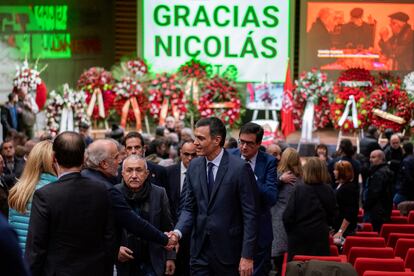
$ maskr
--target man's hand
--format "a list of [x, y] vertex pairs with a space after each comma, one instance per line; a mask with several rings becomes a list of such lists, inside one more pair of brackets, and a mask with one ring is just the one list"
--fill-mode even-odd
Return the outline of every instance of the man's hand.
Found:
[[133, 251], [126, 247], [122, 246], [121, 245], [119, 250], [118, 257], [118, 261], [123, 262], [125, 262], [134, 259], [133, 255], [132, 257]]
[[174, 260], [167, 260], [166, 263], [166, 269], [165, 274], [168, 275], [173, 275], [175, 271], [175, 264]]
[[168, 232], [165, 232], [169, 239], [168, 243], [165, 247], [166, 250], [170, 251], [174, 249], [178, 244], [178, 239], [179, 241], [177, 234], [172, 231]]
[[280, 176], [280, 180], [285, 183], [292, 184], [296, 181], [297, 178], [296, 177], [292, 172], [288, 171], [286, 172], [285, 172]]
[[251, 259], [241, 258], [239, 266], [239, 272], [241, 276], [249, 276], [253, 275], [253, 259]]

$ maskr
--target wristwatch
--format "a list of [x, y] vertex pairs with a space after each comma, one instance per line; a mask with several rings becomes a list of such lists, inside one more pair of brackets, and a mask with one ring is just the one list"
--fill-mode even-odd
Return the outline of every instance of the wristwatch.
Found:
[[338, 233], [343, 233], [343, 231], [344, 230], [340, 229], [339, 228]]

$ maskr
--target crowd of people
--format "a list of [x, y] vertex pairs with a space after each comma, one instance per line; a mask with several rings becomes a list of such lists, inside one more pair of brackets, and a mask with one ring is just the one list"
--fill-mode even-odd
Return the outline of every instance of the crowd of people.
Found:
[[371, 126], [360, 143], [360, 154], [350, 140], [343, 138], [337, 152], [330, 156], [327, 145], [316, 145], [314, 157], [301, 157], [296, 149], [279, 140], [265, 147], [261, 145], [264, 131], [260, 125], [250, 122], [241, 127], [237, 138], [226, 138], [226, 128], [222, 121], [213, 117], [199, 120], [193, 130], [169, 116], [165, 125], [157, 128], [154, 136], [131, 131], [125, 134], [121, 128], [114, 125], [107, 138], [92, 140], [85, 125], [80, 132], [64, 132], [53, 138], [46, 136], [27, 140], [24, 135], [9, 136], [1, 145], [0, 188], [1, 213], [8, 218], [9, 225], [0, 217], [0, 251], [7, 261], [6, 275], [113, 275], [115, 266], [117, 275], [269, 275], [271, 269], [279, 273], [286, 252], [290, 261], [294, 255], [330, 255], [329, 235], [339, 247], [346, 237], [354, 234], [358, 227], [358, 213], [360, 208], [364, 208], [364, 221], [371, 223], [377, 232], [390, 218], [392, 207], [414, 199], [414, 166], [413, 145], [409, 142], [402, 143], [403, 136], [386, 131], [388, 142], [383, 149], [378, 142], [378, 130]]

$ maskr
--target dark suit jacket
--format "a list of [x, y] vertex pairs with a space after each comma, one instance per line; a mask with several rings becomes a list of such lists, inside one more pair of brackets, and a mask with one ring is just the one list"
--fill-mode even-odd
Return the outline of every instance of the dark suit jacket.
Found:
[[[270, 208], [276, 204], [278, 192], [277, 185], [276, 160], [274, 157], [264, 152], [259, 151], [256, 160], [254, 171], [259, 192], [260, 206], [259, 213], [259, 223], [258, 244], [261, 249], [271, 245], [273, 239], [273, 235], [271, 217]], [[239, 148], [234, 150], [230, 151], [233, 155], [240, 157], [241, 156]]]
[[125, 228], [130, 232], [136, 235], [158, 243], [163, 245], [167, 245], [168, 241], [167, 236], [136, 214], [134, 212], [125, 200], [124, 196], [116, 189], [114, 187], [111, 182], [108, 181], [103, 174], [98, 171], [89, 169], [82, 170], [82, 175], [104, 185], [111, 198], [111, 202], [117, 228], [119, 234], [120, 229]]
[[[170, 212], [168, 198], [165, 189], [156, 185], [148, 184], [152, 185], [150, 194], [148, 199], [149, 205], [149, 222], [158, 229], [164, 232], [168, 232], [173, 230], [173, 223]], [[164, 275], [165, 269], [165, 264], [167, 259], [175, 259], [175, 253], [166, 251], [163, 246], [155, 243], [149, 243], [149, 253], [152, 266], [157, 275]], [[123, 242], [120, 243], [130, 249], [136, 253], [139, 248], [131, 248], [127, 242], [125, 232], [123, 236]], [[135, 202], [126, 198], [128, 203], [134, 210], [138, 208]], [[123, 184], [119, 184], [114, 187], [125, 195], [125, 188], [122, 188]], [[120, 266], [130, 266], [132, 261], [125, 263], [121, 263]], [[132, 274], [124, 274], [128, 276]]]
[[177, 164], [173, 165], [166, 168], [167, 172], [167, 180], [168, 178], [166, 189], [171, 209], [170, 208], [171, 212], [174, 223], [176, 223], [178, 219], [178, 214], [180, 199], [181, 191], [180, 193], [181, 175], [181, 161]]
[[30, 274], [22, 257], [22, 253], [20, 248], [18, 244], [18, 239], [16, 234], [14, 230], [10, 226], [7, 222], [6, 218], [0, 215], [0, 260], [1, 274], [4, 275], [12, 275], [25, 276]]
[[[166, 188], [167, 184], [167, 172], [165, 167], [159, 165], [149, 161], [147, 161], [148, 170], [150, 171], [150, 180], [152, 184], [162, 187]], [[118, 168], [118, 176], [116, 177], [116, 181], [115, 185], [122, 182], [122, 163]]]
[[[12, 113], [10, 110], [10, 106], [7, 104], [3, 105], [5, 106], [1, 106], [1, 123], [3, 127], [3, 139], [5, 139], [10, 131], [15, 128], [12, 127]], [[16, 112], [16, 117], [17, 123], [19, 120], [19, 116], [17, 113], [17, 109]], [[20, 129], [15, 129], [16, 131], [20, 131]]]
[[23, 158], [14, 157], [14, 167], [12, 171], [7, 167], [5, 158], [3, 156], [4, 162], [5, 164], [3, 169], [4, 175], [4, 179], [6, 184], [9, 188], [9, 189], [17, 182], [17, 178], [20, 178], [25, 166], [25, 162]]
[[255, 251], [257, 232], [258, 191], [254, 176], [250, 166], [246, 162], [224, 150], [223, 156], [219, 166], [210, 198], [208, 197], [207, 182], [207, 172], [206, 159], [202, 157], [192, 160], [187, 171], [187, 191], [185, 204], [176, 227], [185, 236], [192, 231], [191, 242], [191, 258], [198, 258], [204, 242], [207, 237], [216, 257], [224, 264], [239, 264], [240, 257], [253, 258]]
[[115, 249], [115, 233], [112, 212], [110, 206], [110, 199], [104, 186], [93, 182], [77, 173], [71, 173], [63, 176], [52, 185], [46, 185], [34, 193], [28, 233], [26, 249], [26, 256], [33, 275], [110, 275], [111, 271]]

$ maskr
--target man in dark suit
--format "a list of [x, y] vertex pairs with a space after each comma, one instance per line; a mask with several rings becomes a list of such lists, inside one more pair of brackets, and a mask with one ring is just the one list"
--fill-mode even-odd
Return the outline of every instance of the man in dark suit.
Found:
[[56, 137], [53, 144], [54, 158], [57, 163], [56, 167], [59, 178], [56, 182], [45, 186], [34, 193], [26, 247], [26, 257], [33, 275], [110, 275], [115, 252], [115, 233], [109, 195], [104, 186], [92, 182], [80, 174], [80, 169], [83, 164], [85, 145], [81, 136], [74, 132], [64, 132]]
[[22, 253], [20, 248], [18, 244], [18, 239], [16, 233], [12, 228], [7, 222], [7, 219], [0, 215], [0, 260], [1, 274], [4, 275], [17, 275], [22, 276], [31, 275], [22, 257]]
[[225, 142], [226, 130], [222, 121], [217, 118], [211, 117], [197, 121], [195, 132], [195, 142], [197, 155], [202, 157], [196, 158], [190, 163], [186, 176], [187, 189], [184, 207], [181, 213], [175, 230], [169, 234], [178, 237], [187, 236], [191, 231], [191, 259], [190, 263], [192, 275], [243, 275], [251, 275], [253, 271], [253, 259], [255, 252], [257, 232], [258, 202], [258, 192], [253, 173], [248, 163], [228, 153], [223, 148]]
[[82, 175], [103, 184], [106, 188], [111, 198], [116, 225], [118, 237], [120, 237], [120, 230], [125, 229], [136, 236], [138, 236], [165, 246], [170, 245], [169, 249], [173, 249], [167, 236], [138, 215], [134, 212], [125, 200], [124, 196], [117, 190], [111, 182], [112, 179], [117, 176], [118, 170], [118, 161], [119, 155], [117, 143], [114, 139], [101, 139], [101, 140], [97, 140], [90, 144], [86, 151], [85, 169], [82, 171]]
[[[151, 184], [145, 159], [136, 155], [131, 155], [124, 160], [122, 173], [124, 181], [122, 183], [115, 186], [124, 196], [126, 200], [133, 210], [150, 223], [163, 232], [167, 232], [173, 230], [173, 222], [171, 216], [167, 194], [164, 188]], [[160, 245], [155, 243], [149, 242], [126, 231], [123, 231], [121, 246], [119, 249], [117, 271], [119, 276], [148, 275], [173, 275], [175, 268], [175, 252], [168, 252]]]
[[3, 157], [4, 163], [4, 167], [3, 172], [5, 177], [4, 178], [5, 182], [10, 189], [17, 181], [20, 177], [23, 171], [25, 165], [25, 161], [23, 159], [19, 158], [15, 155], [15, 148], [12, 140], [7, 140], [2, 143], [1, 148], [1, 153]]
[[272, 156], [259, 150], [262, 140], [264, 132], [263, 128], [257, 124], [250, 122], [242, 126], [239, 133], [239, 148], [231, 151], [231, 153], [247, 161], [250, 165], [255, 175], [259, 193], [259, 230], [257, 240], [258, 245], [256, 254], [254, 257], [254, 275], [268, 275], [271, 268], [270, 260], [271, 254], [271, 248], [273, 237], [270, 209], [277, 202], [277, 188], [276, 159]]
[[[144, 140], [141, 134], [135, 131], [131, 131], [124, 137], [123, 142], [127, 155], [128, 156], [133, 154], [138, 155], [144, 157], [145, 155], [145, 145]], [[152, 162], [147, 162], [148, 168], [150, 172], [151, 183], [152, 183], [158, 186], [166, 188], [167, 182], [167, 176], [165, 167], [163, 167]], [[118, 183], [120, 183], [122, 179], [122, 163], [118, 169]]]
[[16, 131], [16, 132], [20, 130], [19, 126], [18, 109], [16, 104], [18, 100], [18, 97], [16, 93], [10, 93], [8, 96], [8, 102], [5, 103], [1, 108], [1, 123], [3, 127], [3, 140], [4, 140], [10, 135], [12, 131]]
[[[194, 144], [194, 140], [190, 139], [191, 140], [182, 141], [179, 147], [179, 153], [181, 161], [177, 164], [167, 167], [168, 184], [167, 191], [174, 223], [176, 223], [184, 203], [185, 197], [184, 195], [186, 190], [185, 181], [186, 172], [191, 160], [197, 156], [196, 152], [196, 148]], [[180, 248], [177, 254], [176, 265], [176, 274], [182, 276], [190, 275], [190, 269], [189, 265], [190, 261], [190, 241], [189, 237], [184, 237], [180, 242]]]

